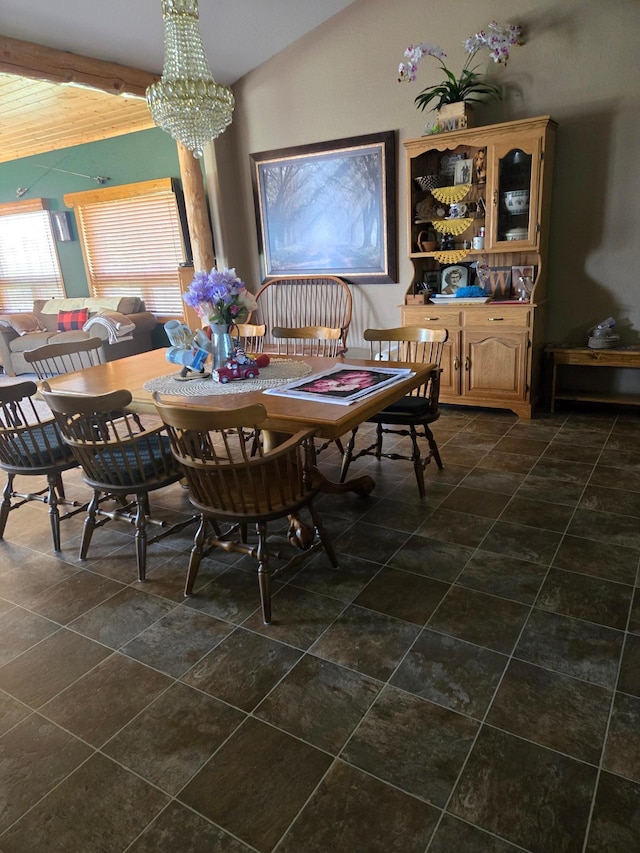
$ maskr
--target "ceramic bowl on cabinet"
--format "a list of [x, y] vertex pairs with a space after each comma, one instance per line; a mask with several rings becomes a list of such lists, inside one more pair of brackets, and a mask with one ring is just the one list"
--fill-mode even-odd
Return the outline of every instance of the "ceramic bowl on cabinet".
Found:
[[505, 236], [506, 241], [516, 241], [523, 240], [527, 239], [528, 235], [528, 229], [523, 227], [519, 228], [514, 228], [506, 231]]
[[529, 190], [515, 190], [506, 192], [503, 195], [505, 206], [508, 212], [512, 214], [519, 214], [528, 212], [529, 206]]

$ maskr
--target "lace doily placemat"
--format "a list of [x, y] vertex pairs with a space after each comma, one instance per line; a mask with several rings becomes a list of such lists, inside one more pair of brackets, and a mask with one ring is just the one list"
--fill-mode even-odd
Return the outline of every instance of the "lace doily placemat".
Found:
[[177, 379], [179, 371], [147, 381], [143, 386], [146, 391], [152, 392], [156, 391], [161, 394], [188, 397], [200, 397], [244, 393], [279, 386], [295, 379], [302, 378], [312, 373], [312, 369], [307, 363], [286, 359], [272, 358], [268, 366], [260, 369], [259, 378], [233, 381], [225, 384], [215, 381], [210, 378], [184, 381]]

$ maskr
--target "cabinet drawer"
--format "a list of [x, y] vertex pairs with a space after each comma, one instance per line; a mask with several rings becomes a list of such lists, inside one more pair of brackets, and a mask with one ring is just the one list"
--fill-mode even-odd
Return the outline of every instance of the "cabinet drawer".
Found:
[[465, 327], [489, 326], [504, 327], [528, 328], [531, 324], [531, 310], [522, 306], [512, 306], [500, 304], [480, 306], [464, 311], [464, 323]]
[[446, 328], [460, 326], [462, 322], [462, 312], [454, 308], [450, 308], [428, 304], [420, 306], [412, 306], [404, 307], [402, 311], [402, 320], [404, 325], [422, 326], [428, 328]]

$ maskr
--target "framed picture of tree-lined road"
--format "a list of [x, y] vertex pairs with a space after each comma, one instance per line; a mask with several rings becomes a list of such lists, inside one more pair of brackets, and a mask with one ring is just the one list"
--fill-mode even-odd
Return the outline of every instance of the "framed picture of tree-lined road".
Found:
[[390, 283], [397, 280], [395, 154], [395, 132], [390, 131], [381, 133], [252, 154], [252, 174], [259, 248], [264, 277], [295, 275], [336, 275], [351, 283]]

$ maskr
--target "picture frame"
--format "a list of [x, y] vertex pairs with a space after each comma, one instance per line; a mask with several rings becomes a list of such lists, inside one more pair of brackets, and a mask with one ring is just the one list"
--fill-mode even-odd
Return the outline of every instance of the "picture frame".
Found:
[[281, 275], [336, 275], [351, 284], [393, 283], [397, 280], [396, 188], [396, 143], [394, 130], [379, 133], [250, 154], [258, 243], [263, 279]]
[[473, 169], [473, 159], [460, 159], [455, 163], [454, 172], [454, 185], [464, 184], [468, 184], [472, 183]]
[[445, 154], [440, 158], [439, 169], [439, 173], [442, 179], [447, 183], [452, 183], [454, 180], [456, 164], [465, 158], [463, 154]]
[[457, 292], [458, 288], [468, 286], [469, 274], [468, 267], [461, 265], [450, 265], [441, 269], [440, 294], [453, 296]]
[[432, 292], [432, 293], [439, 292], [441, 284], [441, 273], [438, 271], [425, 271], [423, 278], [424, 288]]
[[519, 266], [511, 266], [511, 279], [512, 287], [515, 288], [519, 283], [520, 277], [530, 277], [533, 283], [535, 282], [536, 268], [534, 265], [523, 265]]

